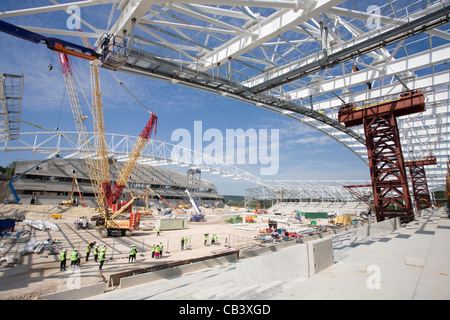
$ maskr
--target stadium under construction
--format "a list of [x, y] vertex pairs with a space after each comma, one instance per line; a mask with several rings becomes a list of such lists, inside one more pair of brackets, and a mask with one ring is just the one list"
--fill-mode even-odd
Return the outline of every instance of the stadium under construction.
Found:
[[[449, 299], [450, 264], [448, 253], [450, 242], [450, 67], [449, 0], [388, 0], [372, 2], [345, 0], [201, 0], [197, 1], [109, 0], [65, 1], [43, 4], [36, 0], [27, 7], [16, 2], [0, 3], [0, 42], [5, 43], [0, 64], [0, 140], [2, 152], [16, 161], [14, 174], [5, 180], [0, 197], [5, 199], [0, 214], [11, 221], [24, 214], [23, 230], [34, 230], [23, 249], [16, 240], [2, 243], [3, 261], [17, 269], [0, 288], [1, 298], [36, 297], [43, 299], [287, 299]], [[252, 112], [268, 111], [290, 122], [293, 128], [308, 128], [350, 152], [353, 161], [367, 166], [367, 175], [357, 179], [341, 179], [345, 172], [328, 179], [299, 179], [293, 171], [291, 180], [254, 174], [215, 151], [207, 153], [194, 142], [193, 148], [156, 140], [156, 132], [167, 125], [168, 107], [144, 101], [139, 96], [170, 96], [174, 86], [194, 95], [198, 91], [254, 108]], [[78, 243], [90, 246], [94, 238], [111, 247], [118, 265], [110, 265], [96, 277], [97, 265], [81, 264], [81, 287], [62, 290], [42, 277], [31, 282], [41, 283], [46, 292], [12, 292], [24, 271], [23, 256], [38, 237], [52, 253]], [[54, 100], [57, 85], [64, 89], [64, 100], [76, 132], [45, 129], [44, 119], [24, 120], [31, 111], [30, 101], [38, 103], [40, 94]], [[244, 208], [229, 208], [220, 194], [220, 184], [208, 180], [208, 174], [222, 177], [237, 185], [242, 181], [247, 184]], [[104, 80], [104, 74], [109, 72], [133, 104], [145, 109], [145, 118], [120, 99]], [[35, 56], [30, 51], [51, 54], [47, 77], [27, 65]], [[96, 234], [86, 226], [72, 234], [71, 218], [82, 215], [96, 217]], [[55, 227], [40, 236], [31, 218], [60, 219]], [[121, 260], [135, 244], [141, 243], [142, 260], [136, 267]], [[247, 154], [253, 146], [260, 155], [268, 152], [261, 142], [236, 153]], [[27, 231], [16, 233], [9, 225], [2, 230], [3, 237], [25, 235]], [[167, 85], [164, 89], [145, 87], [143, 78]], [[105, 107], [105, 100], [128, 106], [126, 111]], [[166, 232], [159, 251], [149, 245], [160, 240], [160, 231]], [[189, 118], [180, 109], [171, 110], [173, 118]], [[25, 133], [23, 123], [39, 130]], [[210, 109], [204, 109], [194, 115], [201, 119]], [[53, 256], [48, 257], [50, 266], [60, 262]], [[131, 126], [135, 135], [119, 132]], [[116, 133], [106, 133], [114, 120]], [[39, 259], [29, 258], [30, 271]], [[65, 210], [76, 205], [87, 211]], [[136, 129], [136, 117], [146, 124]], [[181, 240], [181, 249], [173, 249], [173, 243]], [[301, 294], [305, 287], [312, 288], [308, 294]], [[165, 165], [181, 167], [176, 169], [161, 168]], [[30, 77], [33, 88], [24, 85]], [[270, 126], [260, 121], [261, 129]], [[146, 290], [133, 290], [137, 285]]]

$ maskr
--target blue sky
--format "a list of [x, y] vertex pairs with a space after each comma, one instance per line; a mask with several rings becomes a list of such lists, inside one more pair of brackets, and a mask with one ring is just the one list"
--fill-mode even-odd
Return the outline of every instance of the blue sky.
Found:
[[[176, 143], [170, 139], [173, 131], [180, 128], [188, 129], [193, 135], [194, 121], [202, 120], [203, 130], [214, 128], [219, 130], [225, 135], [226, 129], [279, 129], [279, 173], [274, 176], [260, 176], [266, 179], [369, 179], [369, 169], [358, 157], [334, 140], [294, 120], [255, 106], [217, 95], [169, 83], [120, 73], [116, 74], [158, 117], [158, 131], [155, 139], [167, 142]], [[22, 119], [52, 130], [58, 125], [60, 131], [76, 131], [57, 55], [43, 45], [38, 45], [0, 32], [0, 70], [5, 73], [23, 74], [25, 78], [22, 108]], [[100, 75], [105, 116], [106, 132], [137, 136], [148, 120], [148, 113], [129, 96], [106, 70], [102, 69]], [[245, 188], [253, 185], [205, 173], [201, 176], [215, 183], [220, 194], [231, 194], [244, 195]], [[90, 99], [89, 63], [81, 59], [71, 58], [86, 93]], [[39, 158], [29, 152], [6, 152], [0, 151], [0, 165], [4, 166], [13, 161]], [[61, 28], [57, 21], [27, 21], [28, 17], [4, 19], [9, 22], [18, 24]], [[237, 167], [259, 176], [260, 166], [247, 164]], [[21, 132], [37, 131], [37, 129], [26, 124], [21, 123]], [[2, 1], [0, 11], [10, 10], [9, 5]], [[48, 5], [49, 1], [37, 1], [38, 5]], [[66, 16], [63, 11], [60, 23], [65, 23]], [[186, 168], [172, 168], [185, 173]], [[47, 69], [50, 62], [53, 66], [52, 72]], [[30, 6], [30, 2], [24, 1], [23, 7]]]

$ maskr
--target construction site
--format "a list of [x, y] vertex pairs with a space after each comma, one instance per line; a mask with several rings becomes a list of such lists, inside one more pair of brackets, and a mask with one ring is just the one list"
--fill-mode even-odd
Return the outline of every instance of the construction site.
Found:
[[[0, 139], [3, 171], [0, 177], [0, 300], [286, 300], [333, 299], [446, 300], [450, 297], [450, 150], [449, 146], [450, 62], [449, 1], [416, 1], [386, 0], [376, 4], [339, 0], [297, 1], [293, 0], [183, 1], [117, 0], [35, 1], [28, 4], [6, 3], [0, 4], [1, 82]], [[243, 204], [235, 207], [225, 203], [225, 187], [233, 193], [245, 193]], [[253, 118], [257, 119], [248, 130], [232, 129]], [[225, 116], [228, 99], [230, 110], [253, 109]], [[203, 132], [203, 122], [222, 126]], [[49, 129], [50, 119], [57, 117], [55, 129]], [[192, 120], [195, 129], [189, 133], [186, 123]], [[37, 73], [50, 60], [45, 75]], [[239, 311], [222, 308], [224, 315]]]

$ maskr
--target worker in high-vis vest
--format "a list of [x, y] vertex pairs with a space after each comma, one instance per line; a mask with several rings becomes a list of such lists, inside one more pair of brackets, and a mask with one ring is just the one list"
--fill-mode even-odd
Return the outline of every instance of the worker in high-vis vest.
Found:
[[152, 258], [154, 258], [155, 257], [156, 247], [155, 243], [153, 243], [152, 248]]
[[106, 249], [102, 250], [100, 251], [99, 258], [99, 270], [103, 270], [102, 269], [106, 256]]
[[67, 253], [67, 249], [65, 249], [61, 252], [60, 257], [60, 271], [66, 271], [66, 267]]
[[159, 258], [162, 258], [163, 248], [163, 244], [164, 243], [160, 242], [159, 249]]
[[91, 250], [91, 245], [90, 243], [87, 247], [86, 252], [86, 256], [85, 261], [89, 261], [88, 260]]
[[79, 259], [77, 250], [78, 249], [74, 248], [72, 253], [71, 254], [71, 268], [72, 268], [78, 264], [78, 259]]
[[94, 249], [94, 258], [95, 262], [98, 262], [98, 257], [99, 251], [98, 244]]
[[137, 249], [135, 245], [131, 245], [131, 250], [130, 250], [128, 262], [133, 262], [131, 261], [136, 260]]
[[204, 245], [206, 246], [207, 245], [208, 235], [209, 234], [204, 234]]

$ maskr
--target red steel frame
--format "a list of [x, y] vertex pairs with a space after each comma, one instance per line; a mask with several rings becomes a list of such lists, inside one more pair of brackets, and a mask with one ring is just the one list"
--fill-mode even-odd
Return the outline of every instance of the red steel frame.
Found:
[[368, 152], [369, 166], [371, 177], [377, 221], [381, 221], [402, 215], [403, 220], [411, 221], [413, 218], [413, 212], [407, 179], [397, 126], [396, 118], [392, 113], [387, 115], [365, 118], [363, 123], [364, 125], [367, 148]]
[[427, 183], [426, 176], [424, 168], [425, 165], [432, 165], [437, 163], [436, 157], [430, 156], [425, 159], [421, 160], [414, 160], [405, 162], [405, 166], [409, 168], [410, 175], [412, 183], [414, 199], [415, 199], [415, 204], [417, 211], [427, 208], [431, 206], [431, 199]]
[[424, 98], [422, 90], [418, 90], [401, 95], [399, 99], [387, 101], [370, 107], [356, 109], [353, 105], [347, 105], [341, 108], [338, 115], [340, 121], [347, 127], [363, 124], [364, 128], [374, 200], [374, 205], [377, 221], [381, 221], [399, 216], [402, 221], [409, 222], [414, 219], [413, 211], [399, 135], [396, 117], [423, 111], [425, 110]]

